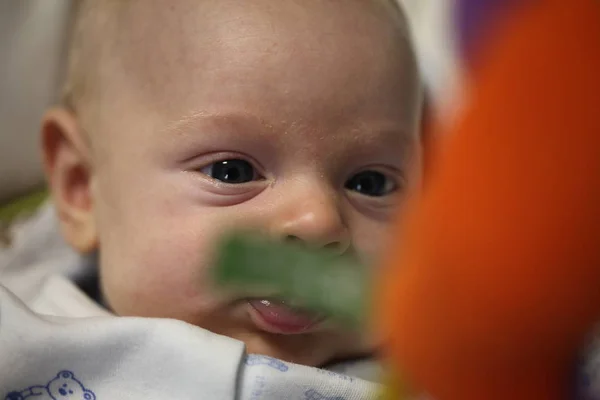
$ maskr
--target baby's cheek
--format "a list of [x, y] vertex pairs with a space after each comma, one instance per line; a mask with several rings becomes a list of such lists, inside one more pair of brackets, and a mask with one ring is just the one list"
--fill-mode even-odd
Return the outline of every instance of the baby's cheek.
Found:
[[149, 267], [143, 273], [146, 278], [147, 287], [152, 289], [156, 292], [164, 292], [165, 296], [176, 297], [194, 297], [205, 291], [207, 284], [207, 274], [209, 259], [209, 255], [205, 248], [203, 237], [172, 232], [161, 244], [141, 255], [143, 264]]
[[160, 227], [139, 232], [136, 241], [125, 241], [120, 245], [125, 246], [129, 243], [130, 247], [117, 263], [120, 267], [106, 266], [114, 275], [107, 278], [107, 284], [112, 283], [112, 287], [108, 288], [112, 298], [119, 301], [119, 305], [114, 305], [116, 311], [123, 310], [128, 314], [134, 315], [182, 318], [187, 313], [198, 313], [210, 303], [207, 278], [208, 253], [205, 249], [207, 238], [196, 233], [182, 221], [177, 230], [174, 223], [167, 223]]
[[361, 260], [369, 265], [376, 264], [379, 259], [384, 248], [390, 236], [390, 224], [386, 223], [368, 221], [362, 223], [357, 227], [352, 230], [352, 234], [353, 246], [357, 254]]

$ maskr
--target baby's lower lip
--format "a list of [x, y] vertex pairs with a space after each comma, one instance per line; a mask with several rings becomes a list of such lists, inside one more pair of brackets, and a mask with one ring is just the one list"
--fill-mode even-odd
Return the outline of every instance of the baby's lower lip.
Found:
[[249, 299], [247, 303], [251, 306], [249, 312], [251, 318], [258, 328], [269, 333], [288, 334], [288, 335], [305, 333], [316, 327], [324, 318], [319, 316], [295, 309], [291, 308], [280, 301], [271, 299]]

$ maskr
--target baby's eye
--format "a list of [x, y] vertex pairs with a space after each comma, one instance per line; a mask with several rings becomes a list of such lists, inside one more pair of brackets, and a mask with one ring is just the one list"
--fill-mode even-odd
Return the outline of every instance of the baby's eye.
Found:
[[361, 172], [355, 175], [348, 180], [345, 185], [346, 189], [351, 190], [370, 197], [381, 197], [389, 194], [393, 192], [397, 189], [397, 185], [395, 181], [384, 174], [380, 172], [370, 170]]
[[232, 159], [230, 160], [224, 160], [213, 163], [201, 169], [201, 172], [212, 178], [228, 184], [240, 184], [250, 182], [260, 178], [255, 169], [249, 162], [241, 159]]

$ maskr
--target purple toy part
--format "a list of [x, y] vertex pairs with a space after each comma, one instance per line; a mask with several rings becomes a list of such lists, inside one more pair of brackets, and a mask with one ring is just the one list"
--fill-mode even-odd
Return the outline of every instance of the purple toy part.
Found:
[[480, 43], [484, 39], [485, 30], [495, 18], [498, 18], [499, 12], [505, 12], [506, 8], [516, 3], [523, 3], [524, 0], [519, 1], [515, 0], [455, 0], [457, 8], [455, 16], [457, 24], [460, 47], [462, 55], [469, 60], [473, 58], [479, 47]]

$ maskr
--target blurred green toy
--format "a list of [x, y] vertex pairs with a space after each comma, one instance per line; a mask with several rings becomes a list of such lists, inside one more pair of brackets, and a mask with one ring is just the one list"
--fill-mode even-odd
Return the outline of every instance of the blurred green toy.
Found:
[[217, 284], [224, 288], [248, 295], [268, 295], [287, 300], [291, 306], [297, 306], [324, 314], [354, 329], [365, 326], [370, 298], [370, 278], [366, 268], [355, 259], [331, 254], [324, 250], [310, 251], [295, 244], [275, 243], [257, 235], [249, 234], [238, 234], [230, 236], [225, 239], [219, 252], [220, 257], [214, 272], [214, 278]]

